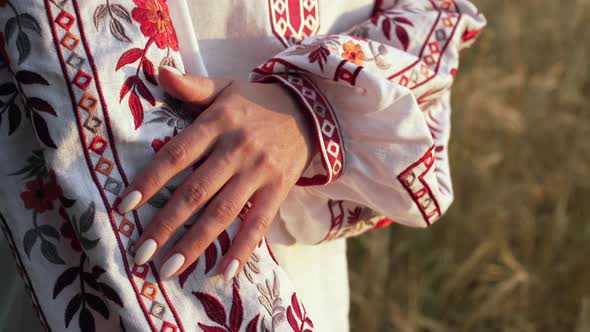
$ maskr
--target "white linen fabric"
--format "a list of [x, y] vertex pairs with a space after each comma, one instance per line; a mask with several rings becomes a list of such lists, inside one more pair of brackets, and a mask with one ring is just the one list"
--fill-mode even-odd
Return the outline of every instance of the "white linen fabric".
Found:
[[[422, 228], [438, 220], [452, 202], [452, 188], [446, 150], [450, 131], [449, 91], [458, 68], [459, 51], [469, 46], [486, 23], [482, 15], [467, 0], [377, 0], [334, 1], [308, 0], [220, 1], [190, 0], [87, 0], [0, 0], [0, 178], [0, 223], [41, 322], [48, 331], [124, 331], [348, 331], [348, 284], [344, 238], [396, 223]], [[280, 84], [300, 99], [302, 110], [309, 113], [321, 151], [284, 203], [266, 240], [262, 241], [244, 270], [229, 284], [214, 273], [240, 225], [239, 219], [208, 248], [204, 256], [179, 278], [160, 280], [155, 264], [133, 265], [133, 241], [186, 175], [178, 176], [146, 206], [133, 213], [121, 214], [116, 208], [125, 186], [157, 150], [188, 125], [194, 115], [181, 113], [158, 86], [156, 65], [171, 65], [191, 73]]]

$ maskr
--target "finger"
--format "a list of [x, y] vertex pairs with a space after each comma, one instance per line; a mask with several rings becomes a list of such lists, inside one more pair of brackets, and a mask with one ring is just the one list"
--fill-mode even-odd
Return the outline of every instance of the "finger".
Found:
[[208, 205], [204, 213], [199, 219], [170, 251], [160, 269], [161, 275], [166, 278], [171, 276], [180, 274], [197, 259], [218, 236], [223, 231], [235, 220], [243, 207], [259, 185], [258, 179], [253, 179], [242, 175], [238, 175], [231, 179], [218, 194]]
[[193, 75], [183, 74], [176, 68], [169, 66], [161, 66], [159, 69], [159, 80], [164, 90], [174, 97], [183, 101], [203, 106], [207, 106], [211, 104], [219, 94], [224, 89], [231, 83], [231, 80], [218, 78], [213, 79], [198, 75]]
[[251, 201], [252, 205], [231, 246], [219, 267], [219, 272], [223, 274], [225, 280], [228, 281], [235, 277], [240, 270], [248, 261], [260, 241], [266, 233], [286, 195], [279, 187], [273, 187], [269, 186], [263, 188], [256, 193]]
[[117, 206], [119, 212], [124, 214], [141, 206], [160, 190], [168, 181], [204, 156], [214, 142], [217, 131], [214, 127], [207, 124], [203, 124], [199, 122], [195, 122], [190, 127], [183, 131], [160, 149], [155, 156], [132, 181], [121, 196], [123, 198]]
[[185, 181], [174, 193], [167, 203], [157, 214], [148, 225], [136, 243], [138, 247], [135, 257], [136, 264], [143, 265], [156, 255], [159, 249], [163, 247], [180, 227], [189, 219], [192, 214], [207, 203], [223, 186], [231, 177], [234, 173], [236, 166], [228, 163], [226, 158], [220, 153], [215, 153], [207, 159], [204, 164], [188, 177]]

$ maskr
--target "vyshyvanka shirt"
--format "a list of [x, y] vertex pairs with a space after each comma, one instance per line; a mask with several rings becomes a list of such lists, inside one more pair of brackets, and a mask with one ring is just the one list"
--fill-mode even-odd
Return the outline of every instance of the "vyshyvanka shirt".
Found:
[[[486, 20], [467, 0], [329, 1], [316, 0], [208, 1], [121, 0], [117, 1], [47, 0], [43, 1], [0, 1], [1, 50], [0, 55], [0, 120], [1, 225], [41, 321], [48, 330], [227, 331], [346, 331], [348, 296], [344, 238], [396, 223], [423, 228], [437, 221], [452, 202], [452, 189], [446, 149], [450, 130], [449, 91], [458, 69], [459, 51], [471, 45]], [[308, 113], [320, 151], [281, 208], [267, 241], [262, 241], [243, 271], [229, 284], [215, 274], [217, 264], [228, 249], [241, 222], [239, 218], [206, 250], [205, 254], [180, 277], [162, 281], [155, 262], [140, 266], [133, 264], [133, 241], [186, 175], [179, 175], [146, 205], [133, 213], [121, 214], [116, 208], [126, 184], [164, 144], [186, 127], [195, 115], [182, 113], [158, 86], [157, 65], [173, 65], [188, 72], [280, 84], [300, 100], [302, 111]], [[198, 221], [198, 215], [186, 224]]]

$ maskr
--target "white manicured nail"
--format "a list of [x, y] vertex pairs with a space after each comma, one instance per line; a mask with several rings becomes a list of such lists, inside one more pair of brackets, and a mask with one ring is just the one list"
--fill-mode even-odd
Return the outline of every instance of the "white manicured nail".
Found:
[[175, 253], [177, 254], [172, 255], [162, 266], [160, 270], [161, 276], [164, 278], [168, 278], [175, 274], [182, 266], [184, 264], [185, 260], [185, 256], [179, 253]]
[[126, 213], [134, 209], [139, 203], [142, 199], [142, 193], [136, 190], [127, 194], [121, 201], [118, 206], [118, 210], [122, 213]]
[[172, 73], [173, 74], [181, 76], [184, 76], [184, 74], [178, 69], [174, 67], [166, 65], [163, 65], [159, 67], [159, 71], [164, 70], [166, 70]]
[[157, 248], [157, 243], [152, 239], [146, 239], [142, 244], [137, 250], [135, 256], [135, 263], [138, 265], [142, 265], [149, 261], [155, 252]]
[[240, 264], [238, 260], [237, 259], [233, 259], [226, 267], [223, 273], [223, 276], [226, 281], [229, 281], [234, 278], [238, 270]]

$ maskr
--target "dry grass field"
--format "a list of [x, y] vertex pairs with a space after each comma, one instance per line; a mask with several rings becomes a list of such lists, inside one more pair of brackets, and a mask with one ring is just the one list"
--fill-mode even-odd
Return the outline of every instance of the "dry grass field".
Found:
[[464, 52], [453, 94], [453, 135], [450, 149], [456, 195], [454, 204], [443, 220], [424, 232], [396, 226], [349, 241], [352, 299], [352, 331], [433, 331], [564, 331], [581, 332], [590, 331], [590, 108], [590, 0], [522, 0], [475, 0], [490, 23], [475, 47]]

